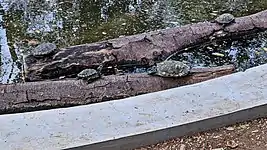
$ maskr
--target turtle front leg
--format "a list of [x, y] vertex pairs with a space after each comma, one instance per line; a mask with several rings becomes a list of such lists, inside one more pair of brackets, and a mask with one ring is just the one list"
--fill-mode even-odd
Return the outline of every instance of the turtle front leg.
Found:
[[93, 83], [96, 79], [92, 80], [94, 79], [87, 79], [87, 84], [89, 84]]

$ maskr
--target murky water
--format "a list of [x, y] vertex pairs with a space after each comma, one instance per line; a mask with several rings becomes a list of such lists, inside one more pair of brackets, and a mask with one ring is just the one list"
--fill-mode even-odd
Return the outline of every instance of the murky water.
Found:
[[[187, 63], [193, 67], [212, 67], [232, 64], [236, 66], [236, 71], [245, 71], [246, 69], [267, 63], [267, 31], [264, 32], [258, 33], [252, 36], [244, 36], [237, 40], [228, 39], [221, 41], [215, 41], [212, 43], [206, 44], [196, 47], [189, 48], [185, 51], [176, 54], [168, 59], [183, 61]], [[146, 72], [151, 68], [139, 68], [136, 67], [132, 68], [122, 68], [125, 72], [136, 73], [142, 73]]]
[[182, 60], [187, 61], [195, 67], [201, 66], [206, 67], [219, 66], [229, 64], [234, 64], [237, 71], [243, 71], [249, 68], [263, 64], [267, 63], [267, 32], [257, 33], [257, 34], [253, 36], [245, 36], [237, 40], [233, 40], [229, 39], [227, 40], [214, 42], [210, 44], [195, 48], [193, 48], [188, 52], [176, 55], [172, 58], [175, 60]]
[[[158, 29], [178, 26], [190, 23], [213, 19], [216, 15], [225, 12], [230, 12], [237, 16], [249, 15], [262, 10], [267, 9], [267, 0], [204, 0], [121, 0], [31, 0], [0, 0], [1, 7], [0, 14], [0, 36], [1, 58], [0, 83], [8, 83], [19, 82], [19, 73], [21, 69], [21, 53], [26, 52], [39, 43], [47, 41], [55, 43], [60, 47], [93, 42], [117, 37], [125, 35], [130, 35]], [[253, 44], [244, 49], [254, 50]], [[231, 49], [243, 49], [245, 48], [234, 47], [234, 42]], [[261, 46], [263, 47], [265, 41], [261, 38]], [[267, 38], [264, 34], [263, 38]], [[223, 60], [218, 62], [224, 62]]]

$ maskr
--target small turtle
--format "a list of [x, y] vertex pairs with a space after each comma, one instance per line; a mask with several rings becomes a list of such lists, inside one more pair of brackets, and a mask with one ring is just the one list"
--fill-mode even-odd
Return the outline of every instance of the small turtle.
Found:
[[151, 70], [147, 73], [150, 75], [157, 75], [163, 77], [180, 77], [188, 75], [190, 71], [191, 67], [185, 63], [184, 63], [180, 61], [168, 60], [166, 60], [160, 63], [157, 63], [157, 65], [151, 68]]
[[80, 72], [77, 76], [78, 79], [81, 79], [85, 80], [89, 83], [97, 79], [101, 78], [101, 71], [103, 66], [101, 65], [96, 69], [98, 70], [92, 69], [85, 69]]
[[32, 55], [36, 57], [40, 57], [49, 55], [54, 52], [57, 48], [57, 46], [55, 44], [51, 43], [43, 43], [34, 48], [33, 52], [32, 50]]
[[227, 25], [232, 23], [235, 22], [235, 18], [232, 14], [226, 13], [223, 14], [219, 16], [215, 19], [215, 22], [222, 25]]

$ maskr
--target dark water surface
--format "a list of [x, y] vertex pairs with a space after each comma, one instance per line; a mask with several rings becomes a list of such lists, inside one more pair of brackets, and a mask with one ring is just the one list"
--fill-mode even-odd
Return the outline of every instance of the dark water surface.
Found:
[[[1, 7], [0, 10], [0, 46], [1, 50], [0, 61], [1, 66], [0, 75], [0, 83], [10, 83], [19, 82], [22, 59], [21, 57], [22, 53], [26, 52], [41, 42], [51, 42], [55, 43], [60, 47], [93, 42], [122, 36], [135, 34], [164, 28], [180, 26], [185, 24], [213, 19], [218, 14], [226, 12], [232, 13], [236, 16], [242, 16], [252, 14], [267, 9], [267, 0], [177, 0], [0, 0]], [[215, 50], [225, 54], [225, 57], [215, 58], [209, 56], [211, 53], [204, 52], [200, 54], [196, 52], [190, 54], [190, 58], [193, 59], [195, 64], [202, 65], [206, 65], [216, 63], [220, 64], [230, 62], [224, 60], [237, 59], [240, 66], [250, 66], [265, 63], [266, 48], [266, 32], [253, 39], [249, 39], [249, 41], [233, 41], [220, 44], [224, 46], [215, 46]], [[235, 57], [228, 58], [229, 53], [235, 53]]]

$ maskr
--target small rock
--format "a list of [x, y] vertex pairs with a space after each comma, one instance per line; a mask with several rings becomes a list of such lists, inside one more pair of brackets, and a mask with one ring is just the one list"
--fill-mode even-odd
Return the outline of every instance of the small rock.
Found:
[[227, 145], [226, 146], [232, 149], [234, 149], [238, 147], [238, 144], [234, 141], [227, 141]]
[[250, 125], [246, 124], [245, 125], [241, 125], [239, 126], [243, 129], [245, 129]]
[[259, 130], [256, 130], [252, 131], [252, 133], [256, 133], [260, 131]]
[[233, 127], [227, 127], [226, 130], [231, 131], [235, 130], [235, 128]]
[[220, 138], [220, 136], [213, 136], [214, 139]]
[[181, 150], [186, 150], [186, 145], [185, 144], [181, 144], [180, 149]]
[[224, 150], [224, 148], [214, 148], [216, 149], [211, 149], [214, 150]]

